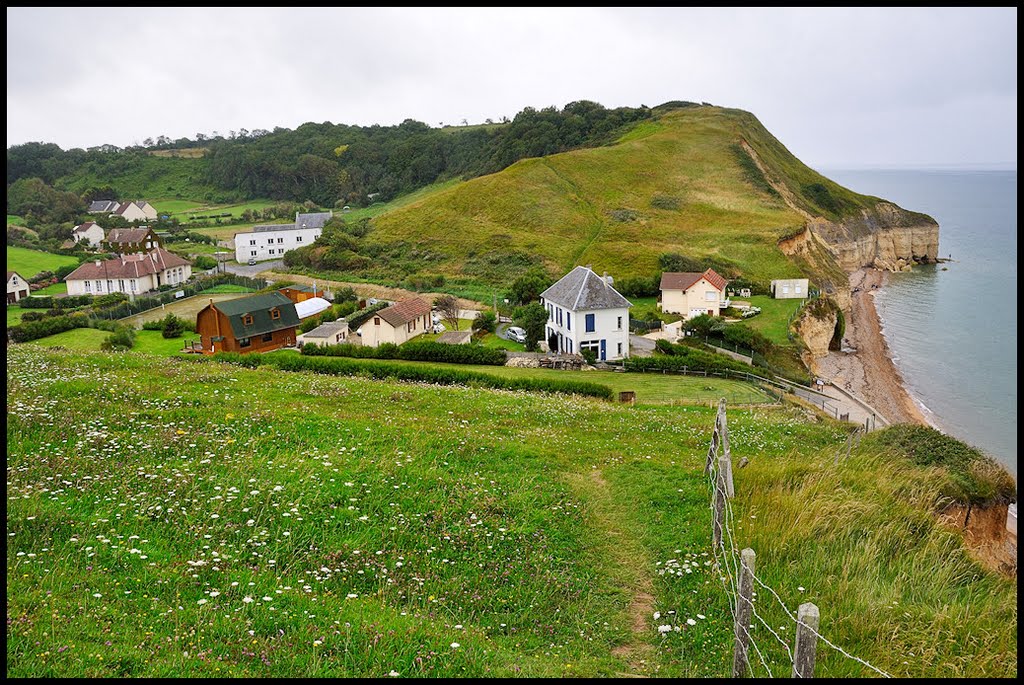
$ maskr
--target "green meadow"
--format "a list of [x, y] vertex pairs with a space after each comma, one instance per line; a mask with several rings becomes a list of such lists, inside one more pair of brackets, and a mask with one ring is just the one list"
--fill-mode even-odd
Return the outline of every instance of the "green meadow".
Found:
[[70, 256], [60, 255], [19, 247], [7, 245], [7, 270], [16, 271], [24, 278], [28, 279], [43, 271], [55, 271], [62, 266], [78, 264], [78, 259]]
[[[618, 676], [725, 677], [731, 671], [733, 634], [729, 582], [711, 547], [709, 487], [703, 468], [715, 412], [710, 407], [627, 406], [578, 397], [387, 382], [237, 367], [205, 359], [50, 349], [32, 343], [7, 347], [7, 676], [12, 677], [614, 677]], [[954, 476], [943, 466], [922, 467], [870, 436], [837, 465], [847, 435], [842, 424], [809, 418], [800, 407], [780, 406], [729, 410], [731, 453], [751, 463], [735, 470], [736, 496], [730, 503], [729, 544], [757, 550], [757, 577], [780, 598], [757, 586], [754, 675], [788, 677], [793, 625], [783, 610], [811, 600], [821, 608], [820, 633], [852, 655], [896, 677], [1015, 677], [1017, 669], [1016, 583], [973, 562], [957, 533], [938, 524], [933, 510]], [[817, 676], [868, 677], [876, 671], [830, 648], [819, 648]]]

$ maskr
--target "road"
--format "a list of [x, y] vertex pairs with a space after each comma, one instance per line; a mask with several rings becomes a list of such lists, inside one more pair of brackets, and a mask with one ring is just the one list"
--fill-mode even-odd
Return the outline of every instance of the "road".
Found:
[[224, 262], [224, 268], [229, 273], [249, 277], [253, 277], [263, 272], [284, 268], [283, 260], [267, 260], [269, 261], [260, 262], [253, 266]]
[[643, 357], [651, 356], [655, 349], [655, 341], [635, 334], [630, 334], [630, 354], [634, 356]]

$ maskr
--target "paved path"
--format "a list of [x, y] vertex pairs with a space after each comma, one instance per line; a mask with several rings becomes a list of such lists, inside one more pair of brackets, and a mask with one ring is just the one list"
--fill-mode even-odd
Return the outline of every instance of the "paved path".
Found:
[[647, 357], [651, 356], [655, 349], [655, 341], [645, 337], [633, 334], [630, 334], [630, 354], [634, 356], [643, 357]]

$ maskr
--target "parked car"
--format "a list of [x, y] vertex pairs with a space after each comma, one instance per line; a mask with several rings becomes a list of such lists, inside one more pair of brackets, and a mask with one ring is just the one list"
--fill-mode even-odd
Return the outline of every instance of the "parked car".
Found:
[[527, 342], [527, 335], [525, 330], [519, 327], [513, 326], [507, 329], [508, 339], [524, 344]]
[[255, 266], [257, 263], [256, 259], [254, 258], [250, 258], [247, 263], [250, 266]]
[[438, 322], [433, 324], [432, 332], [436, 334], [439, 333], [443, 333], [446, 329], [443, 323]]

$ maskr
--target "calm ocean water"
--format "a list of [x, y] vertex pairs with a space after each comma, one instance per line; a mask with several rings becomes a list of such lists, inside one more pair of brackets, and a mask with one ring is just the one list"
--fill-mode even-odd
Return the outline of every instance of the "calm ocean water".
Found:
[[977, 447], [1007, 466], [1017, 476], [1017, 171], [958, 171], [824, 170], [824, 175], [855, 191], [887, 199], [907, 209], [927, 213], [940, 223], [939, 257], [952, 256], [952, 263], [914, 268], [913, 272], [890, 275], [889, 285], [875, 296], [884, 334], [910, 393], [933, 414], [936, 424], [947, 433]]

